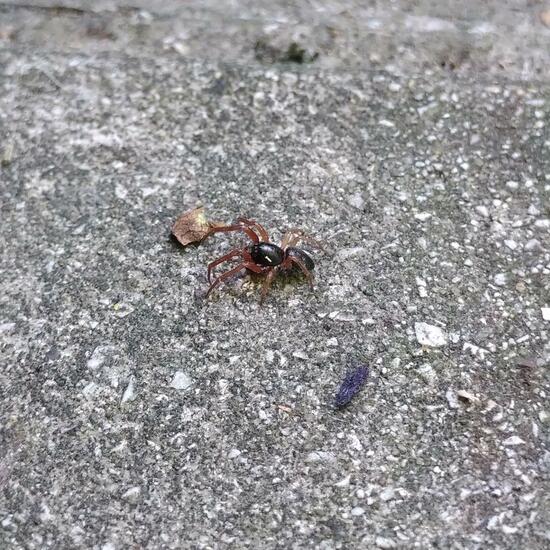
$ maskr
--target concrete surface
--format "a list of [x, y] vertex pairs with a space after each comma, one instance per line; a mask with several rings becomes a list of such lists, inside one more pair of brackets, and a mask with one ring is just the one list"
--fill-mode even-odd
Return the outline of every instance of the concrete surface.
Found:
[[[490, 55], [452, 67], [437, 62], [434, 47], [410, 63], [383, 62], [374, 70], [351, 59], [339, 46], [308, 64], [269, 62], [255, 55], [258, 36], [248, 25], [268, 26], [277, 12], [302, 21], [322, 17], [343, 24], [332, 3], [312, 2], [298, 12], [279, 3], [227, 3], [228, 28], [243, 28], [249, 60], [234, 56], [214, 30], [225, 14], [212, 3], [162, 3], [150, 3], [152, 15], [118, 7], [117, 14], [188, 29], [189, 44], [165, 49], [147, 36], [139, 46], [130, 26], [122, 23], [114, 39], [78, 34], [85, 12], [50, 9], [54, 2], [37, 2], [48, 9], [0, 8], [0, 28], [5, 29], [0, 58], [0, 490], [0, 548], [89, 548], [105, 550], [141, 548], [545, 548], [549, 543], [548, 365], [550, 361], [550, 117], [550, 88], [533, 59], [546, 63], [533, 44], [548, 41], [548, 31], [533, 17], [540, 6], [507, 3], [502, 11], [530, 21], [529, 43], [515, 50], [508, 65], [495, 75]], [[219, 221], [246, 215], [265, 223], [277, 241], [286, 227], [299, 227], [326, 241], [327, 253], [316, 253], [316, 290], [313, 295], [300, 277], [280, 278], [262, 309], [258, 307], [258, 283], [241, 276], [204, 303], [205, 265], [241, 240], [238, 236], [217, 236], [198, 247], [180, 248], [168, 236], [176, 215], [200, 203]], [[369, 382], [346, 410], [336, 411], [331, 402], [346, 371], [360, 362], [372, 367]], [[268, 28], [262, 52], [282, 52], [295, 37], [287, 26], [281, 36]], [[497, 25], [496, 3], [485, 3], [476, 16]], [[197, 32], [208, 6], [214, 11], [211, 35]], [[423, 2], [414, 14], [442, 18], [435, 3]], [[360, 28], [361, 3], [349, 3], [347, 18]], [[411, 16], [400, 3], [390, 5], [397, 22]], [[94, 5], [103, 18], [115, 6], [113, 2]], [[391, 13], [374, 3], [369, 8], [391, 20]], [[508, 39], [495, 33], [494, 54]], [[309, 53], [317, 50], [305, 41], [297, 43]], [[424, 51], [411, 42], [403, 52]]]
[[269, 55], [265, 48], [285, 49], [296, 40], [310, 56], [316, 54], [315, 63], [317, 67], [371, 70], [380, 70], [390, 67], [392, 71], [408, 74], [439, 66], [455, 73], [491, 74], [493, 78], [506, 77], [548, 79], [550, 60], [550, 3], [537, 0], [369, 0], [306, 0], [299, 2], [284, 0], [96, 0], [92, 2], [88, 0], [12, 0], [0, 2], [0, 43], [23, 45], [31, 49], [81, 52], [87, 55], [103, 51], [130, 53], [137, 56], [180, 56], [188, 58], [244, 64], [269, 63], [278, 56]]

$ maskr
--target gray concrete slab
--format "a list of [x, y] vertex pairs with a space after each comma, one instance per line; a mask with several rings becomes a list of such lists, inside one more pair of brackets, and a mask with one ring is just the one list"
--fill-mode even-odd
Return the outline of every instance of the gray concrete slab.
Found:
[[316, 54], [315, 65], [324, 68], [354, 70], [382, 70], [388, 68], [405, 74], [442, 67], [454, 74], [474, 72], [500, 77], [548, 79], [550, 63], [550, 4], [520, 0], [436, 0], [378, 2], [359, 0], [310, 0], [303, 2], [243, 0], [228, 2], [216, 0], [95, 0], [11, 0], [0, 2], [0, 43], [8, 46], [19, 45], [44, 51], [71, 51], [85, 54], [106, 51], [142, 56], [170, 56], [244, 64], [269, 64], [275, 56], [266, 54], [266, 48], [284, 52], [295, 41], [311, 56]]
[[[158, 55], [154, 45], [138, 53], [45, 45], [16, 39], [0, 51], [0, 224], [0, 545], [4, 548], [488, 548], [545, 548], [548, 544], [548, 364], [550, 360], [550, 189], [549, 88], [543, 79], [520, 80], [515, 69], [501, 77], [458, 69], [369, 70], [344, 65], [243, 63], [177, 54]], [[262, 309], [258, 305], [260, 283], [245, 276], [232, 280], [204, 302], [206, 264], [244, 240], [237, 236], [215, 236], [198, 247], [180, 248], [169, 237], [170, 226], [180, 212], [203, 203], [214, 219], [229, 221], [242, 214], [263, 222], [277, 242], [285, 228], [299, 227], [326, 242], [326, 253], [315, 252], [316, 289], [312, 294], [300, 276], [278, 279]], [[346, 410], [335, 411], [332, 400], [345, 373], [356, 364], [369, 364], [372, 377]]]

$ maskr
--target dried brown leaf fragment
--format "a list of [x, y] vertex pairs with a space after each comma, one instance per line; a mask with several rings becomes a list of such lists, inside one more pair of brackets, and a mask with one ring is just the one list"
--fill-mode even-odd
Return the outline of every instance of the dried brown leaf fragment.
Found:
[[206, 216], [204, 207], [200, 206], [186, 212], [179, 216], [172, 227], [172, 233], [179, 243], [185, 246], [194, 243], [199, 243], [208, 236], [210, 230], [217, 227], [223, 227], [225, 224], [218, 222], [209, 221]]

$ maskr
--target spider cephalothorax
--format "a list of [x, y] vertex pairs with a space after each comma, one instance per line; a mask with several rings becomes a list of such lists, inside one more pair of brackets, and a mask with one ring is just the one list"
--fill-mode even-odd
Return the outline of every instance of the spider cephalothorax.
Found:
[[[263, 302], [271, 284], [280, 270], [288, 270], [295, 266], [299, 268], [308, 280], [311, 289], [313, 289], [313, 276], [311, 272], [315, 265], [310, 255], [304, 250], [296, 246], [301, 240], [320, 247], [317, 241], [305, 235], [301, 230], [291, 229], [285, 233], [280, 246], [270, 242], [267, 232], [263, 226], [256, 222], [239, 217], [234, 225], [212, 228], [208, 234], [219, 232], [239, 231], [244, 233], [252, 240], [252, 244], [244, 247], [234, 249], [208, 265], [207, 273], [208, 280], [211, 284], [206, 295], [207, 297], [220, 283], [244, 269], [266, 276], [261, 293], [261, 302]], [[211, 276], [213, 271], [216, 266], [231, 259], [240, 257], [241, 261], [237, 266], [227, 271], [212, 281]]]

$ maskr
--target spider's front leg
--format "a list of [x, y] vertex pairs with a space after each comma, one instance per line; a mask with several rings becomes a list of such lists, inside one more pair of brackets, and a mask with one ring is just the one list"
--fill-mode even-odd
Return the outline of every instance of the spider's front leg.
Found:
[[291, 269], [293, 266], [297, 266], [302, 272], [306, 278], [312, 291], [315, 289], [313, 283], [314, 277], [312, 273], [315, 266], [313, 259], [304, 250], [294, 247], [288, 247], [285, 251], [285, 259], [281, 266], [282, 269], [287, 270]]
[[227, 226], [215, 227], [210, 229], [205, 236], [205, 238], [215, 233], [226, 232], [239, 231], [244, 233], [256, 244], [260, 242], [258, 235], [248, 226], [246, 226], [241, 223], [231, 225]]
[[277, 267], [269, 268], [270, 270], [266, 277], [266, 278], [262, 286], [261, 294], [260, 299], [260, 307], [263, 303], [269, 291], [271, 285], [273, 281], [278, 274], [279, 266], [275, 266]]
[[214, 268], [218, 265], [235, 257], [240, 256], [242, 257], [242, 263], [247, 265], [251, 264], [255, 264], [249, 251], [246, 247], [243, 249], [234, 249], [225, 255], [210, 263], [207, 267], [207, 274], [208, 282], [211, 283], [211, 275]]
[[309, 284], [311, 291], [314, 291], [314, 286], [313, 282], [314, 278], [312, 273], [307, 267], [303, 259], [293, 255], [288, 257], [289, 263], [297, 265], [302, 272], [306, 278]]
[[244, 269], [248, 269], [254, 272], [259, 273], [263, 273], [263, 267], [259, 266], [252, 262], [244, 261], [234, 268], [224, 273], [215, 279], [214, 281], [210, 286], [205, 296], [205, 299], [208, 298], [209, 294], [220, 284], [225, 280], [232, 276], [236, 274], [240, 271]]
[[233, 249], [228, 253], [214, 261], [208, 264], [207, 269], [207, 277], [209, 284], [211, 281], [211, 276], [212, 272], [216, 266], [237, 256], [243, 256], [243, 252], [242, 249]]
[[284, 233], [281, 245], [282, 248], [294, 247], [301, 241], [307, 243], [320, 250], [325, 251], [320, 241], [304, 233], [302, 229], [291, 228]]
[[265, 228], [260, 224], [254, 220], [249, 220], [240, 216], [236, 221], [239, 223], [244, 225], [257, 231], [262, 242], [269, 242], [269, 237], [267, 232]]

